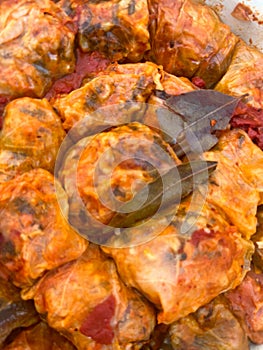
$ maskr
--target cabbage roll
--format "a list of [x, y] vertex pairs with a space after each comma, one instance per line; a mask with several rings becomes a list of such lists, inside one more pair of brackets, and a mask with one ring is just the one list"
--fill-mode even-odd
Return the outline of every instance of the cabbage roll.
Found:
[[97, 246], [90, 244], [86, 252], [78, 259], [62, 266], [46, 274], [28, 293], [24, 294], [24, 298], [34, 298], [37, 311], [45, 317], [49, 325], [65, 336], [80, 350], [85, 350], [138, 349], [144, 342], [148, 340], [155, 325], [155, 311], [149, 302], [132, 289], [126, 287], [118, 276], [114, 262], [103, 254]]
[[61, 0], [58, 5], [71, 17], [72, 17], [78, 28], [77, 43], [84, 52], [98, 51], [103, 53], [114, 61], [125, 59], [125, 58], [132, 62], [139, 62], [143, 57], [145, 52], [150, 48], [148, 27], [149, 19], [147, 0], [112, 0], [100, 1], [78, 0]]
[[[89, 134], [95, 133], [100, 131], [100, 125], [104, 126], [121, 118], [124, 110], [128, 120], [126, 118], [125, 122], [132, 121], [137, 115], [140, 111], [141, 106], [133, 105], [128, 106], [130, 102], [146, 102], [153, 91], [155, 87], [155, 82], [158, 78], [160, 73], [158, 67], [154, 64], [148, 63], [146, 64], [139, 64], [129, 65], [129, 67], [113, 66], [109, 71], [107, 70], [102, 74], [88, 82], [83, 86], [67, 95], [59, 97], [52, 102], [53, 106], [62, 118], [64, 128], [68, 130], [73, 127], [76, 123], [88, 116], [90, 117], [85, 122], [85, 128]], [[98, 115], [92, 115], [93, 112], [99, 108], [116, 104], [126, 104], [118, 111], [117, 107], [113, 112], [105, 115], [104, 119]]]
[[94, 242], [102, 244], [105, 238], [101, 232], [101, 223], [107, 225], [123, 203], [132, 199], [133, 195], [148, 183], [153, 181], [157, 176], [158, 172], [163, 173], [180, 162], [168, 144], [164, 142], [157, 132], [142, 124], [134, 122], [83, 139], [71, 148], [65, 156], [65, 160], [59, 172], [59, 178], [69, 197], [69, 219], [71, 224], [81, 232], [87, 235]]
[[[116, 263], [119, 272], [126, 284], [138, 289], [160, 310], [158, 318], [159, 322], [170, 323], [195, 311], [201, 306], [209, 302], [221, 292], [235, 287], [240, 284], [249, 268], [251, 256], [254, 250], [253, 242], [247, 241], [256, 230], [257, 221], [256, 217], [257, 207], [262, 202], [262, 171], [263, 153], [249, 138], [243, 131], [234, 130], [223, 133], [216, 148], [204, 154], [204, 159], [218, 162], [217, 168], [211, 176], [207, 186], [203, 185], [193, 192], [193, 196], [183, 200], [177, 211], [174, 219], [164, 232], [147, 243], [135, 247], [119, 249], [107, 247], [103, 247], [104, 251], [112, 256]], [[140, 227], [133, 227], [133, 235], [140, 233]]]
[[[169, 324], [195, 311], [201, 306], [209, 302], [219, 294], [240, 284], [248, 269], [253, 249], [253, 244], [243, 239], [235, 227], [229, 225], [220, 215], [216, 208], [205, 205], [200, 213], [192, 213], [191, 217], [186, 218], [185, 214], [189, 209], [189, 204], [184, 200], [177, 212], [177, 220], [195, 222], [190, 234], [181, 234], [177, 226], [178, 222], [172, 223], [160, 234], [147, 243], [123, 249], [103, 247], [104, 251], [114, 259], [121, 277], [128, 286], [135, 288], [145, 295], [159, 310], [158, 317], [158, 323]], [[136, 235], [136, 230], [135, 226], [133, 235]]]
[[0, 147], [2, 155], [11, 156], [11, 151], [14, 155], [13, 158], [24, 159], [24, 163], [30, 163], [32, 168], [43, 168], [53, 172], [58, 150], [65, 136], [65, 132], [60, 119], [46, 99], [40, 100], [26, 97], [15, 100], [9, 103], [5, 109], [3, 126], [0, 138]]
[[212, 151], [204, 153], [204, 159], [211, 161], [218, 161], [217, 170], [212, 174], [206, 200], [220, 209], [226, 217], [228, 222], [236, 226], [245, 238], [250, 239], [257, 229], [257, 209], [258, 205], [262, 204], [263, 196], [263, 152], [255, 145], [244, 131], [237, 129], [223, 132], [218, 143]]
[[219, 296], [211, 302], [200, 308], [194, 313], [187, 316], [172, 324], [169, 331], [173, 349], [180, 350], [190, 349], [193, 350], [245, 350], [249, 350], [248, 340], [246, 334], [238, 320], [233, 314], [227, 301], [223, 296]]
[[69, 225], [66, 219], [62, 214], [58, 203], [57, 196], [60, 197], [62, 202], [67, 203], [67, 198], [62, 189], [55, 191], [54, 177], [48, 171], [41, 169], [34, 169], [0, 185], [0, 262], [7, 268], [10, 277], [14, 284], [22, 288], [28, 287], [47, 270], [50, 270], [64, 263], [77, 258], [85, 251], [88, 243], [73, 230]]
[[225, 73], [230, 63], [235, 46], [238, 41], [237, 37], [233, 34], [228, 26], [222, 23], [214, 11], [209, 7], [196, 0], [149, 0], [150, 21], [151, 51], [149, 57], [155, 62], [162, 65], [164, 70], [177, 76], [182, 76], [190, 78], [198, 77], [203, 79], [207, 88], [212, 87]]
[[235, 96], [240, 96], [248, 94], [247, 103], [256, 108], [263, 108], [263, 86], [262, 82], [263, 70], [263, 53], [254, 47], [246, 44], [245, 42], [241, 41], [236, 47], [231, 63], [226, 73], [216, 86], [215, 89], [224, 93]]
[[262, 271], [256, 271], [253, 269], [248, 272], [245, 278], [241, 284], [235, 289], [226, 293], [226, 298], [230, 301], [231, 309], [236, 316], [239, 320], [246, 332], [251, 341], [257, 344], [263, 344], [263, 322], [262, 318], [263, 308], [263, 275]]
[[22, 96], [41, 97], [47, 92], [53, 81], [64, 75], [72, 72], [75, 66], [74, 47], [75, 32], [71, 19], [50, 0], [18, 0], [16, 1], [4, 0], [0, 4], [0, 62], [1, 66], [0, 75], [0, 97], [14, 98]]

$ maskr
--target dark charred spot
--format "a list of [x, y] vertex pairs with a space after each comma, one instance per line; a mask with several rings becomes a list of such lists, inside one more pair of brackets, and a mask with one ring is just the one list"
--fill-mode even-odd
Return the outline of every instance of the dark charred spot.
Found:
[[120, 23], [118, 15], [119, 9], [119, 4], [118, 2], [114, 4], [112, 10], [112, 20], [114, 25], [119, 25], [119, 21]]
[[176, 251], [171, 248], [165, 253], [165, 259], [168, 261], [176, 261], [176, 260], [178, 256], [178, 251]]
[[118, 197], [125, 198], [126, 194], [125, 196], [125, 192], [122, 191], [119, 187], [120, 186], [115, 186], [113, 190], [113, 192], [114, 196]]
[[184, 251], [181, 255], [180, 253], [180, 257], [179, 255], [181, 261], [183, 261], [187, 259], [187, 255]]
[[86, 99], [85, 103], [87, 107], [94, 109], [94, 110], [97, 109], [98, 103], [98, 94], [94, 92], [90, 94], [89, 94]]
[[95, 90], [97, 94], [101, 94], [103, 91], [103, 87], [100, 85], [96, 85], [95, 88]]
[[208, 305], [207, 307], [206, 305], [206, 310], [207, 312], [204, 316], [205, 320], [208, 321], [209, 321], [209, 320], [213, 314], [213, 307], [212, 305]]
[[174, 41], [170, 41], [169, 44], [169, 46], [172, 50], [175, 46], [175, 42]]
[[45, 111], [44, 111], [40, 109], [30, 109], [23, 106], [24, 107], [20, 108], [21, 113], [29, 115], [33, 117], [40, 118], [42, 118], [46, 116], [46, 115]]
[[27, 200], [22, 198], [15, 198], [13, 202], [14, 205], [17, 211], [18, 211], [22, 214], [28, 214], [35, 215], [35, 210]]
[[[64, 1], [63, 5], [63, 9], [66, 14], [71, 17], [73, 17], [75, 14], [73, 7], [72, 9], [71, 1], [69, 0], [65, 0], [67, 1]], [[56, 2], [58, 2], [61, 0], [56, 0]]]
[[4, 241], [0, 246], [1, 246], [1, 255], [4, 256], [16, 256], [16, 248], [13, 242], [9, 240], [8, 241]]
[[44, 62], [35, 62], [31, 64], [37, 69], [39, 73], [47, 77], [48, 79], [49, 77], [49, 72], [44, 66]]
[[165, 100], [171, 97], [172, 95], [169, 94], [164, 91], [159, 90], [155, 90], [154, 93], [155, 96], [161, 99]]
[[139, 80], [137, 86], [134, 90], [132, 96], [132, 100], [135, 100], [136, 102], [136, 98], [141, 95], [142, 95], [143, 92], [145, 88], [146, 83], [146, 79], [145, 76], [142, 75]]
[[51, 134], [51, 130], [42, 126], [38, 129], [37, 139], [38, 138], [42, 138], [43, 136], [44, 135]]
[[136, 4], [135, 0], [131, 0], [129, 3], [128, 8], [128, 15], [131, 15], [135, 13], [136, 8]]
[[93, 25], [90, 24], [90, 19], [89, 19], [85, 21], [80, 27], [81, 34], [88, 38], [90, 36], [91, 36], [98, 31], [101, 30], [101, 23], [97, 23]]
[[240, 148], [242, 148], [245, 141], [245, 138], [242, 134], [238, 139], [238, 144]]

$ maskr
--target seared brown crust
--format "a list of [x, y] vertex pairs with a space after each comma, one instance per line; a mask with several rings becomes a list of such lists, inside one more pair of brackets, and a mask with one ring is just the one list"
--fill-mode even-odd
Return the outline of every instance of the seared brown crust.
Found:
[[15, 330], [17, 330], [22, 327], [28, 327], [34, 324], [39, 321], [39, 316], [36, 310], [35, 310], [33, 301], [26, 301], [22, 300], [20, 294], [20, 290], [13, 285], [8, 279], [8, 273], [0, 264], [0, 302], [1, 300], [0, 309], [1, 328], [0, 339], [0, 348], [2, 349], [3, 344], [5, 343], [9, 335]]

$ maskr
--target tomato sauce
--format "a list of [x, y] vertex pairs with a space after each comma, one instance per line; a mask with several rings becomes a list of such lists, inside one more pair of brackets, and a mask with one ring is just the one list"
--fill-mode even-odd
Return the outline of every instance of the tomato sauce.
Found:
[[106, 300], [96, 306], [92, 311], [86, 318], [83, 323], [80, 329], [80, 332], [85, 335], [90, 337], [97, 342], [101, 344], [111, 344], [114, 337], [114, 333], [110, 323], [114, 315], [115, 311], [116, 302], [114, 296], [110, 295]]
[[63, 94], [67, 94], [74, 90], [80, 88], [82, 81], [85, 77], [90, 75], [94, 76], [101, 71], [105, 70], [110, 63], [111, 63], [109, 59], [105, 58], [103, 55], [98, 52], [86, 53], [83, 52], [79, 49], [77, 49], [77, 57], [76, 64], [74, 72], [59, 79], [55, 81], [53, 85], [44, 98], [50, 99], [58, 95]]
[[242, 102], [240, 102], [236, 108], [230, 122], [232, 128], [239, 128], [247, 132], [247, 133], [254, 143], [257, 144], [263, 151], [263, 110], [254, 108]]
[[195, 78], [194, 76], [191, 80], [193, 84], [197, 87], [201, 89], [205, 89], [206, 88], [206, 84], [204, 80], [201, 78], [197, 76]]

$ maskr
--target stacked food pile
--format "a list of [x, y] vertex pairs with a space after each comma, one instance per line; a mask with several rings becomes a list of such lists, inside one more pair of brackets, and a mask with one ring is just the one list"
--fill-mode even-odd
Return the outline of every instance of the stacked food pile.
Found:
[[0, 108], [1, 118], [0, 151], [0, 347], [5, 350], [17, 349], [110, 350], [210, 349], [249, 350], [249, 341], [263, 345], [263, 154], [263, 54], [234, 35], [211, 8], [196, 0], [2, 0], [0, 4]]

